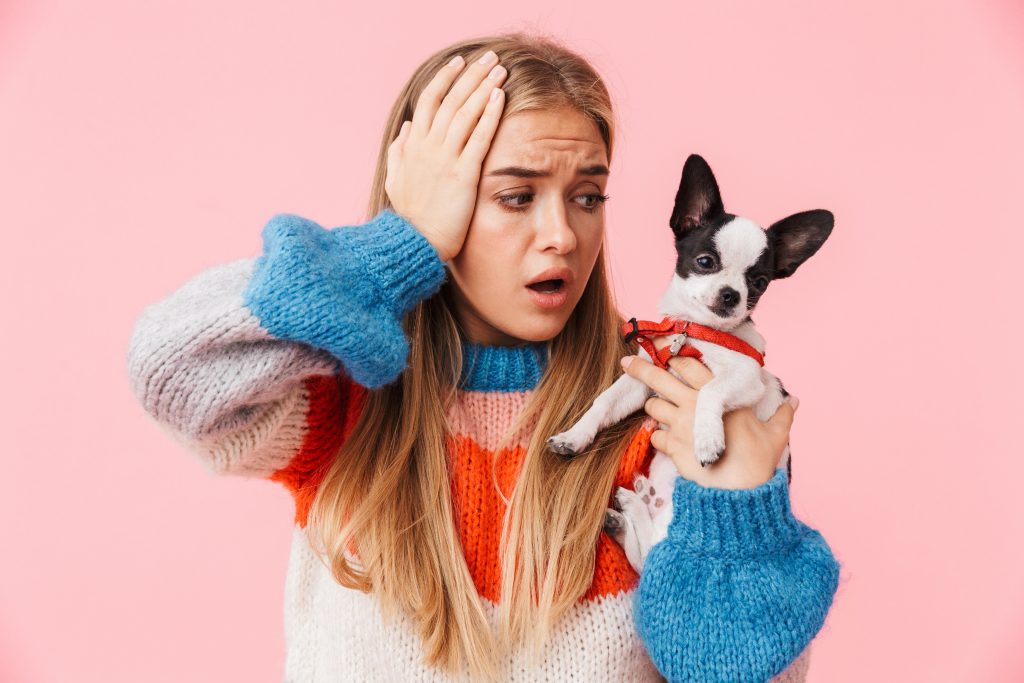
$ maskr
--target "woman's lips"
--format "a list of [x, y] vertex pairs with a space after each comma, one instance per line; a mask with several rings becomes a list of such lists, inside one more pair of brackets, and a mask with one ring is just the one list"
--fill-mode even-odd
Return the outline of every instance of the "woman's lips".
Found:
[[537, 282], [526, 287], [530, 294], [535, 304], [545, 309], [556, 309], [563, 305], [566, 301], [568, 297], [568, 287], [565, 281], [560, 279], [554, 279]]

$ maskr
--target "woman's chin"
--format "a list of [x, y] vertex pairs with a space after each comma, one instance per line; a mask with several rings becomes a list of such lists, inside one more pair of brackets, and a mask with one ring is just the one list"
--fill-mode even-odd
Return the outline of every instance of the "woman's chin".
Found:
[[527, 320], [521, 319], [514, 324], [504, 329], [508, 334], [526, 342], [542, 342], [550, 340], [559, 334], [565, 326], [566, 316], [548, 314], [540, 316], [527, 316]]

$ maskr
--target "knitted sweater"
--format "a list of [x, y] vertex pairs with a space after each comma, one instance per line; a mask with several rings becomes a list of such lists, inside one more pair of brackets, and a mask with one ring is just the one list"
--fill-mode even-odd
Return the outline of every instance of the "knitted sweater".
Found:
[[[310, 548], [303, 529], [324, 468], [353, 427], [367, 390], [394, 380], [407, 364], [408, 344], [400, 324], [405, 311], [437, 291], [447, 273], [435, 250], [407, 220], [387, 209], [364, 224], [328, 229], [295, 215], [277, 214], [263, 228], [263, 254], [208, 268], [141, 313], [132, 332], [127, 360], [132, 389], [147, 414], [214, 473], [270, 479], [283, 485], [295, 499], [294, 527], [285, 587], [285, 681], [446, 681], [451, 677], [422, 663], [419, 639], [405, 616], [384, 624], [375, 596], [338, 585]], [[501, 679], [511, 681], [657, 681], [802, 681], [807, 673], [811, 641], [823, 624], [837, 586], [838, 564], [821, 535], [792, 516], [785, 470], [779, 469], [768, 483], [750, 490], [707, 489], [680, 477], [673, 491], [674, 513], [667, 538], [653, 549], [638, 577], [617, 544], [603, 533], [599, 534], [592, 586], [555, 628], [540, 668], [530, 668], [521, 652], [508, 654]], [[503, 491], [511, 488], [533, 425], [526, 425], [501, 453], [495, 450], [502, 435], [528, 400], [546, 367], [545, 344], [493, 348], [463, 341], [466, 363], [449, 413], [451, 483], [459, 537], [466, 562], [493, 625], [500, 593], [498, 548], [504, 504], [490, 480], [491, 459], [500, 457], [498, 475]], [[614, 484], [626, 486], [650, 464], [653, 421], [646, 421], [624, 455]]]

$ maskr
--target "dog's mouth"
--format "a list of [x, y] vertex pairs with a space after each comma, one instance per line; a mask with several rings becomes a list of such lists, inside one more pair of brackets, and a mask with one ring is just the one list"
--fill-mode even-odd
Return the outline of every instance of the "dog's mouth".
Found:
[[560, 278], [554, 278], [540, 281], [527, 285], [528, 288], [541, 293], [556, 293], [562, 290], [565, 285], [565, 281]]

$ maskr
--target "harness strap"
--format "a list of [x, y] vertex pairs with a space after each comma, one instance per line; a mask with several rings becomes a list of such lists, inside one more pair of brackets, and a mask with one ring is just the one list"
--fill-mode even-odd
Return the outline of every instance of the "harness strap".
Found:
[[[647, 352], [658, 367], [667, 368], [668, 359], [673, 355], [670, 346], [657, 350], [652, 342], [653, 338], [675, 334], [683, 334], [685, 339], [690, 337], [713, 343], [747, 355], [764, 366], [764, 355], [747, 342], [732, 334], [691, 321], [666, 317], [660, 322], [642, 321], [632, 318], [622, 325], [621, 331], [627, 343], [635, 340]], [[675, 355], [694, 357], [700, 360], [702, 356], [701, 352], [690, 344], [683, 344]]]

